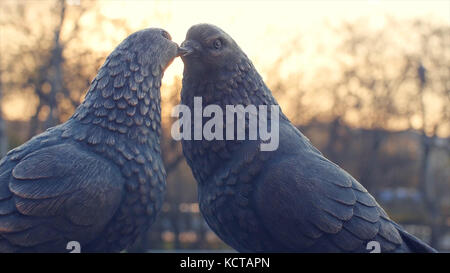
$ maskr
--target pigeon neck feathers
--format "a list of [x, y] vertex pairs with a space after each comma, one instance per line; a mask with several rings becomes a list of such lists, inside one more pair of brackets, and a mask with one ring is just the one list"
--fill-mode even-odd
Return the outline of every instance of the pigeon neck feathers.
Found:
[[[84, 101], [77, 109], [71, 119], [86, 125], [93, 131], [106, 131], [114, 133], [119, 136], [142, 143], [148, 141], [148, 135], [152, 134], [159, 138], [160, 134], [160, 89], [163, 70], [159, 63], [152, 63], [145, 59], [148, 55], [140, 54], [138, 49], [132, 50], [127, 48], [126, 39], [106, 60], [92, 83]], [[90, 145], [103, 140], [100, 136], [92, 140]], [[96, 135], [92, 132], [85, 137]], [[84, 136], [79, 136], [77, 140], [82, 140]]]
[[[210, 104], [214, 104], [218, 105], [222, 108], [225, 121], [226, 105], [243, 105], [244, 107], [248, 105], [254, 105], [258, 108], [259, 105], [278, 105], [275, 99], [259, 74], [251, 62], [248, 58], [241, 58], [237, 63], [228, 65], [221, 71], [210, 76], [196, 78], [186, 72], [183, 78], [183, 85], [181, 93], [181, 102], [189, 107], [193, 113], [194, 101], [194, 97], [198, 96], [202, 97], [203, 108]], [[184, 154], [193, 171], [195, 178], [201, 183], [207, 181], [224, 163], [229, 161], [230, 155], [240, 150], [244, 150], [249, 154], [259, 154], [259, 148], [258, 141], [224, 140], [217, 140], [209, 141], [204, 139], [199, 141], [182, 140]], [[280, 118], [284, 118], [284, 114], [280, 110]], [[194, 122], [191, 122], [191, 130], [194, 130]], [[203, 126], [207, 120], [203, 119]], [[240, 162], [235, 164], [240, 166]]]
[[193, 75], [185, 71], [183, 78], [183, 86], [181, 94], [182, 103], [192, 106], [194, 97], [202, 97], [202, 100], [205, 105], [212, 104], [216, 104], [222, 107], [229, 105], [242, 105], [246, 106], [251, 104], [256, 106], [261, 105], [278, 105], [275, 99], [259, 74], [251, 62], [247, 57], [243, 57], [235, 63], [230, 63], [218, 71], [210, 71], [205, 75]]

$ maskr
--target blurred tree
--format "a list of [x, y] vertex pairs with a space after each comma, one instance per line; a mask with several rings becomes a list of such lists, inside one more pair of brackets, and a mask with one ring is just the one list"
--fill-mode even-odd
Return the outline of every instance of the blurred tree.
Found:
[[[384, 26], [374, 28], [370, 24], [370, 17], [351, 22], [345, 22], [331, 29], [339, 40], [337, 47], [331, 51], [333, 59], [324, 67], [318, 69], [311, 84], [302, 83], [304, 68], [300, 67], [288, 77], [284, 77], [281, 67], [293, 55], [301, 51], [298, 46], [287, 47], [269, 70], [269, 86], [281, 97], [286, 96], [287, 90], [291, 92], [291, 99], [286, 101], [297, 111], [289, 112], [290, 117], [304, 127], [312, 125], [315, 120], [321, 120], [327, 123], [327, 138], [320, 146], [325, 155], [348, 170], [367, 188], [376, 195], [383, 187], [394, 186], [419, 187], [427, 208], [427, 221], [432, 228], [431, 244], [436, 247], [440, 237], [439, 227], [445, 226], [445, 218], [440, 214], [442, 201], [446, 193], [436, 191], [438, 186], [429, 171], [431, 152], [440, 136], [449, 138], [450, 130], [450, 60], [450, 26], [430, 20], [399, 21], [386, 16]], [[402, 160], [393, 155], [388, 159], [383, 150], [386, 145], [389, 130], [419, 132], [422, 141], [415, 143], [417, 152], [406, 156], [412, 156], [416, 161]], [[392, 172], [406, 162], [415, 169], [405, 176], [406, 181], [392, 180]], [[350, 127], [360, 128], [361, 132], [358, 136], [350, 131]], [[313, 105], [329, 105], [324, 108]], [[298, 38], [294, 38], [292, 44], [296, 43]], [[308, 103], [304, 102], [304, 98], [309, 98]], [[442, 183], [448, 185], [448, 179]], [[352, 150], [357, 145], [358, 151]]]
[[[102, 37], [103, 41], [109, 41], [113, 44], [118, 42], [117, 37], [109, 35], [102, 31], [103, 24], [111, 24], [119, 34], [121, 30], [126, 34], [130, 32], [124, 20], [108, 19], [99, 12], [99, 7], [95, 1], [69, 2], [61, 0], [35, 2], [25, 1], [10, 2], [2, 3], [3, 15], [0, 26], [16, 39], [9, 41], [7, 49], [5, 84], [4, 94], [30, 92], [29, 95], [37, 99], [36, 110], [30, 121], [29, 137], [66, 120], [70, 116], [81, 101], [83, 96], [96, 72], [97, 68], [101, 65], [107, 52], [92, 48], [85, 42], [94, 35]], [[95, 24], [89, 25], [83, 24], [81, 19], [90, 20]]]
[[[450, 111], [448, 106], [450, 105], [450, 54], [447, 53], [450, 46], [450, 27], [446, 26], [435, 26], [427, 22], [416, 20], [413, 28], [417, 30], [419, 50], [417, 54], [412, 55], [411, 58], [416, 60], [417, 66], [417, 89], [416, 102], [420, 106], [415, 109], [420, 117], [421, 123], [419, 129], [421, 133], [421, 141], [422, 151], [420, 175], [421, 181], [420, 187], [427, 210], [431, 229], [431, 245], [437, 247], [441, 238], [441, 227], [445, 221], [445, 217], [441, 214], [441, 205], [444, 195], [437, 191], [438, 186], [436, 181], [433, 176], [429, 175], [431, 151], [436, 142], [440, 130], [446, 126], [447, 131], [450, 123]], [[430, 101], [432, 98], [440, 100], [440, 103]]]
[[[2, 108], [0, 103], [0, 158], [7, 154], [8, 143], [5, 124], [3, 117]], [[0, 102], [2, 101], [3, 92], [2, 87], [3, 87], [2, 80], [2, 69], [0, 66]], [[0, 55], [1, 57], [1, 53]]]

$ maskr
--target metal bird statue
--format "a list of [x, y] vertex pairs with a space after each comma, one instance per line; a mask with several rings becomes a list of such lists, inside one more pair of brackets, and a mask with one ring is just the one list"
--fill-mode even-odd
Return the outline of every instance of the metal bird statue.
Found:
[[[369, 252], [367, 248], [375, 243], [379, 244], [381, 252], [436, 252], [432, 248], [408, 233], [391, 219], [363, 186], [344, 170], [323, 156], [297, 128], [293, 125], [280, 110], [279, 121], [279, 148], [273, 151], [260, 151], [261, 140], [192, 140], [182, 139], [183, 152], [198, 184], [200, 209], [208, 224], [224, 242], [240, 252]], [[180, 46], [188, 51], [181, 56], [185, 66], [181, 96], [182, 103], [194, 111], [195, 97], [201, 97], [203, 106], [217, 104], [224, 114], [226, 105], [277, 105], [276, 101], [251, 62], [233, 39], [218, 27], [207, 24], [199, 24], [191, 27], [187, 32], [186, 39]], [[182, 130], [193, 130], [195, 122], [191, 122], [191, 127]], [[207, 119], [203, 118], [201, 122], [204, 126]]]
[[160, 88], [163, 72], [179, 53], [178, 45], [171, 41], [170, 35], [162, 29], [150, 28], [131, 34], [109, 55], [93, 81], [84, 100], [69, 120], [48, 130], [9, 152], [0, 162], [0, 252], [67, 252], [66, 247], [74, 241], [81, 247], [81, 252], [116, 252], [125, 249], [150, 227], [161, 207], [165, 190], [165, 172], [161, 157], [160, 144]]

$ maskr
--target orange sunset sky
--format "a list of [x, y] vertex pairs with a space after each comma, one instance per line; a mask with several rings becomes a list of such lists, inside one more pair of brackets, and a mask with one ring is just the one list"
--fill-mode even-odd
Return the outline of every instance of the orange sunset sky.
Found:
[[[302, 49], [300, 56], [293, 56], [289, 61], [286, 69], [295, 71], [299, 67], [308, 67], [307, 71], [314, 71], [334, 57], [330, 50], [338, 40], [326, 26], [336, 26], [345, 21], [352, 21], [362, 18], [366, 19], [372, 29], [383, 28], [388, 16], [398, 19], [424, 18], [441, 22], [450, 26], [450, 0], [409, 1], [357, 0], [346, 1], [340, 0], [328, 1], [324, 0], [314, 1], [299, 0], [283, 1], [249, 1], [163, 0], [158, 1], [136, 0], [100, 0], [98, 4], [103, 15], [110, 18], [124, 19], [134, 31], [146, 27], [160, 27], [166, 29], [177, 43], [182, 43], [189, 26], [199, 23], [211, 23], [217, 25], [230, 34], [247, 54], [264, 77], [265, 68], [271, 64], [280, 54], [285, 45], [296, 39], [300, 40]], [[5, 118], [12, 120], [19, 119], [26, 120], [31, 114], [30, 100], [19, 96], [13, 96], [1, 101]], [[175, 76], [181, 77], [183, 68], [182, 61], [178, 57], [167, 70], [163, 81], [166, 85], [172, 83]], [[109, 52], [116, 46], [88, 36], [85, 42], [94, 49]], [[36, 10], [49, 8], [55, 2], [44, 0], [27, 0], [27, 5]], [[15, 39], [5, 31], [1, 31], [2, 50]], [[107, 33], [121, 40], [126, 37], [124, 33], [118, 33], [111, 29], [106, 29]], [[90, 0], [67, 0], [67, 4], [75, 6], [81, 1]], [[80, 19], [86, 24], [92, 23], [92, 18], [84, 16]], [[322, 45], [318, 54], [318, 44]], [[2, 52], [2, 56], [7, 56], [7, 52]], [[1, 0], [7, 3], [14, 0]], [[37, 18], [38, 21], [46, 18]]]

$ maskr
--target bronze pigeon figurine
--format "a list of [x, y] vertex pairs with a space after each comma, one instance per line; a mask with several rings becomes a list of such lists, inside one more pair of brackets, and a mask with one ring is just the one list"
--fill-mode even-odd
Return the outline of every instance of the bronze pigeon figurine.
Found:
[[[262, 144], [268, 143], [261, 137], [254, 139], [239, 139], [234, 131], [233, 139], [182, 139], [183, 152], [198, 184], [198, 191], [200, 209], [208, 224], [224, 242], [240, 252], [369, 252], [373, 246], [378, 246], [380, 252], [435, 252], [432, 248], [408, 233], [391, 219], [363, 186], [344, 170], [323, 156], [281, 111], [272, 119], [272, 109], [267, 122], [268, 129], [278, 131], [278, 148], [271, 150], [261, 150]], [[223, 128], [217, 125], [216, 130], [227, 130], [238, 123], [238, 114], [231, 120], [226, 119], [227, 107], [241, 105], [251, 115], [250, 106], [278, 106], [277, 102], [250, 60], [233, 39], [218, 27], [207, 24], [198, 24], [190, 28], [181, 47], [188, 51], [182, 55], [184, 70], [181, 100], [194, 113], [197, 107], [218, 106], [222, 111], [212, 111], [227, 123]], [[209, 120], [204, 114], [200, 119], [200, 126], [195, 119], [187, 124], [191, 126], [182, 130], [197, 130], [204, 127]], [[246, 136], [252, 133], [251, 127], [246, 126]], [[245, 114], [246, 121], [250, 119], [250, 115]]]
[[69, 120], [48, 130], [9, 152], [0, 162], [0, 252], [67, 252], [68, 242], [75, 241], [79, 244], [81, 252], [116, 252], [126, 249], [152, 224], [161, 207], [165, 190], [165, 173], [160, 150], [160, 85], [164, 71], [179, 53], [179, 47], [165, 30], [154, 28], [149, 28], [131, 34], [110, 54], [92, 82], [84, 100]]

